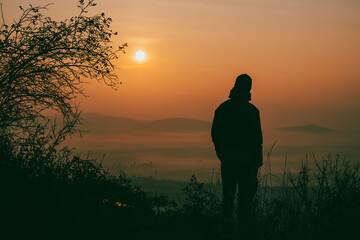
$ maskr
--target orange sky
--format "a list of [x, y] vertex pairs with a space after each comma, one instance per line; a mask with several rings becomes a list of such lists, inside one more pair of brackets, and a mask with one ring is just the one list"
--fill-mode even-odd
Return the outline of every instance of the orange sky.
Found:
[[[116, 63], [120, 80], [124, 83], [117, 92], [95, 82], [87, 86], [87, 92], [90, 98], [83, 100], [81, 105], [84, 112], [93, 112], [140, 119], [157, 119], [167, 117], [187, 117], [199, 119], [211, 120], [214, 110], [221, 101], [225, 100], [238, 74], [247, 73], [253, 78], [253, 101], [261, 111], [263, 126], [270, 128], [299, 124], [313, 123], [339, 129], [360, 130], [360, 53], [360, 1], [354, 0], [215, 0], [98, 0], [93, 12], [104, 12], [113, 19], [112, 28], [120, 33], [115, 43], [127, 42], [129, 46], [125, 55], [120, 56]], [[68, 18], [77, 13], [77, 0], [44, 0], [23, 1], [2, 0], [5, 19], [15, 18], [19, 13], [17, 6], [29, 4], [42, 5], [49, 2], [55, 2], [47, 13], [57, 19]], [[136, 63], [133, 59], [134, 53], [141, 48], [148, 56], [145, 63]]]

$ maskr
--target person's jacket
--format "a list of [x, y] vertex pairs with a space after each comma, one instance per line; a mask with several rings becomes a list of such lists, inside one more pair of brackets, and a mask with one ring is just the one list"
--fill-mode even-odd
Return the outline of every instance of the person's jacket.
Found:
[[245, 100], [237, 99], [229, 99], [221, 104], [215, 111], [211, 132], [211, 136], [214, 144], [216, 153], [221, 162], [222, 165], [228, 165], [233, 166], [247, 164], [245, 165], [261, 166], [263, 162], [262, 146], [263, 140], [262, 132], [261, 128], [259, 110], [254, 105]]

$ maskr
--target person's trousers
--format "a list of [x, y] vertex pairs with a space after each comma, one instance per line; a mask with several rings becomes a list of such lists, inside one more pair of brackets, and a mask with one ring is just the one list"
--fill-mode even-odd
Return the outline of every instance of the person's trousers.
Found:
[[224, 220], [228, 220], [232, 218], [232, 216], [234, 209], [234, 199], [236, 191], [236, 186], [238, 189], [238, 204], [237, 215], [239, 223], [245, 223], [250, 221], [251, 215], [253, 198], [257, 190], [258, 185], [258, 181], [257, 177], [258, 167], [250, 166], [246, 165], [242, 166], [224, 166], [222, 163], [221, 169], [223, 188], [222, 211], [222, 215]]

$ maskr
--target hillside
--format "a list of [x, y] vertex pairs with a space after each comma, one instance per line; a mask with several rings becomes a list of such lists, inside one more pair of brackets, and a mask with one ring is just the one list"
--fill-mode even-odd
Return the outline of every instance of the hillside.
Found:
[[211, 123], [206, 121], [183, 118], [170, 118], [152, 121], [144, 121], [112, 116], [103, 115], [99, 114], [87, 113], [82, 115], [83, 120], [83, 124], [81, 128], [87, 130], [89, 134], [94, 135], [115, 135], [125, 133], [157, 132], [199, 132], [210, 131]]

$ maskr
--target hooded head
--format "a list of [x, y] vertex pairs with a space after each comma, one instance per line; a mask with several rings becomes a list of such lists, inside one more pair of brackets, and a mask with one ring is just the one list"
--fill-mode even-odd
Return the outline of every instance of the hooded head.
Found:
[[234, 99], [244, 100], [249, 101], [251, 100], [251, 95], [250, 91], [252, 86], [252, 80], [249, 75], [245, 74], [240, 74], [236, 79], [235, 85], [234, 86], [230, 92], [229, 98]]

